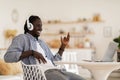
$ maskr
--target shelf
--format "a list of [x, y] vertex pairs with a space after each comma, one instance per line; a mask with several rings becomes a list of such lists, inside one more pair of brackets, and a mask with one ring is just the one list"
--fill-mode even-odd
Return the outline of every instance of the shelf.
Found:
[[[55, 33], [42, 33], [43, 36], [56, 36], [67, 35], [67, 33], [61, 34], [57, 33], [59, 34]], [[85, 37], [85, 35], [80, 33], [70, 33], [70, 37]], [[91, 32], [91, 34], [92, 34], [92, 33]]]
[[[81, 49], [85, 48], [84, 43], [87, 38], [90, 42], [90, 48], [93, 47], [92, 43], [89, 37], [93, 36], [95, 34], [94, 29], [93, 25], [94, 26], [98, 26], [97, 25], [102, 23], [105, 22], [101, 20], [97, 21], [88, 20], [82, 21], [59, 21], [59, 20], [57, 21], [53, 20], [49, 22], [43, 22], [44, 27], [45, 25], [45, 30], [41, 35], [44, 40], [46, 40], [46, 41], [51, 48], [59, 48], [60, 44], [59, 46], [59, 40], [58, 36], [59, 37], [63, 36], [61, 37], [67, 36], [67, 32], [71, 33], [70, 34], [71, 41], [68, 46], [68, 48], [71, 48], [69, 49], [74, 48]], [[92, 28], [91, 26], [92, 24]]]
[[7, 48], [0, 48], [0, 50], [7, 50]]
[[[93, 35], [95, 33], [84, 33], [74, 32], [70, 32], [70, 36], [73, 37], [85, 37], [85, 35]], [[58, 36], [63, 35], [67, 35], [67, 33], [60, 33], [62, 34], [58, 33], [42, 33], [43, 36]]]
[[52, 25], [59, 24], [73, 24], [86, 23], [103, 23], [105, 21], [68, 21], [64, 22], [58, 21], [52, 21], [50, 22], [43, 22], [43, 24], [52, 24], [50, 25], [54, 24]]

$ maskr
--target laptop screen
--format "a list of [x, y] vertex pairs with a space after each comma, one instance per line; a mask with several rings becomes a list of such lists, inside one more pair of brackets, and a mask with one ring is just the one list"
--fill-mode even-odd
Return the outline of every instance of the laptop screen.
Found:
[[117, 49], [118, 44], [114, 42], [110, 42], [106, 51], [106, 52], [101, 61], [108, 62], [109, 62], [113, 61], [113, 57]]

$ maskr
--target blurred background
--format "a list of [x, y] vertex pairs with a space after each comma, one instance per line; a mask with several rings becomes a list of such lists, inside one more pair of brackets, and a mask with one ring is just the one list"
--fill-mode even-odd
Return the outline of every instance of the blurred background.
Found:
[[65, 36], [66, 33], [70, 32], [71, 37], [70, 44], [66, 47], [69, 49], [73, 49], [77, 50], [82, 49], [94, 49], [96, 54], [95, 55], [95, 59], [100, 59], [104, 54], [110, 41], [113, 41], [113, 38], [118, 37], [120, 34], [120, 0], [0, 0], [0, 48], [8, 48], [13, 38], [19, 34], [24, 33], [24, 24], [26, 19], [31, 15], [38, 15], [42, 19], [43, 25], [43, 31], [40, 38], [41, 38], [46, 41], [51, 48], [58, 48], [60, 44], [59, 41], [61, 36]]

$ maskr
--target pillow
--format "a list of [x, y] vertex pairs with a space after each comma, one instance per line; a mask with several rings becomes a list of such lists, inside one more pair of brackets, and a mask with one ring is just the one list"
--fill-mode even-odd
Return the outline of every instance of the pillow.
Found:
[[4, 60], [0, 59], [0, 75], [15, 75], [21, 73], [22, 73], [22, 67], [20, 62], [14, 63], [6, 63]]

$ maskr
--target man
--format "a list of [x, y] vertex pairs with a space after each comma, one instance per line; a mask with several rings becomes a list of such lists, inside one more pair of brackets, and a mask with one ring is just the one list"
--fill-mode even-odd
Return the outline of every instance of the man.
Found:
[[16, 62], [20, 60], [21, 60], [26, 64], [39, 64], [43, 66], [47, 69], [45, 73], [47, 79], [50, 80], [84, 80], [83, 78], [75, 74], [69, 72], [58, 70], [60, 69], [50, 69], [48, 68], [53, 67], [55, 66], [54, 61], [62, 60], [61, 59], [61, 57], [63, 53], [66, 46], [67, 45], [68, 45], [70, 37], [69, 32], [66, 37], [62, 38], [61, 36], [61, 45], [57, 53], [55, 54], [57, 55], [53, 55], [46, 43], [42, 40], [38, 38], [40, 36], [42, 29], [42, 23], [41, 19], [37, 16], [31, 15], [33, 16], [30, 16], [28, 20], [25, 22], [24, 29], [25, 30], [24, 34], [21, 34], [14, 38], [4, 57], [5, 61], [8, 62]]

